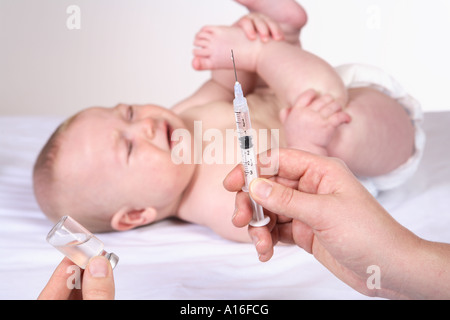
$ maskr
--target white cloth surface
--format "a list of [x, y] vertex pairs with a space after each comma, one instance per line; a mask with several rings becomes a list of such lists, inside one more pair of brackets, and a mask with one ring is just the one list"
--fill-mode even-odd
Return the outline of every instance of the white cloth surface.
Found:
[[[172, 220], [167, 220], [156, 224], [125, 232], [96, 235], [105, 243], [105, 249], [118, 255], [120, 260], [115, 270], [116, 298], [123, 299], [367, 299], [336, 278], [310, 255], [294, 246], [280, 246], [276, 248], [274, 259], [264, 264], [259, 262], [253, 245], [230, 242], [221, 238], [205, 227]], [[31, 175], [33, 162], [45, 141], [62, 119], [47, 117], [0, 117], [0, 299], [36, 299], [63, 256], [46, 242], [45, 238], [52, 225], [40, 211], [33, 197]], [[423, 159], [418, 170], [407, 184], [379, 195], [379, 200], [398, 221], [420, 236], [430, 240], [450, 242], [450, 164], [450, 149], [446, 145], [450, 137], [450, 112], [426, 114], [425, 128], [428, 140]]]

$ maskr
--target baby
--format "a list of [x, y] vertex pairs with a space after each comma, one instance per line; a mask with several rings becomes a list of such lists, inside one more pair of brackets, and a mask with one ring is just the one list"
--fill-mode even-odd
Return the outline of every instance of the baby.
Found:
[[[50, 138], [37, 159], [34, 170], [34, 189], [37, 200], [44, 213], [53, 221], [64, 215], [70, 215], [94, 232], [128, 230], [170, 217], [207, 226], [223, 237], [238, 241], [250, 241], [246, 230], [233, 227], [231, 217], [234, 207], [234, 195], [223, 189], [222, 180], [238, 161], [199, 161], [212, 145], [221, 145], [224, 157], [239, 154], [239, 146], [234, 135], [233, 142], [217, 139], [209, 144], [205, 132], [215, 132], [225, 137], [235, 124], [232, 102], [233, 98], [234, 73], [231, 69], [230, 50], [234, 49], [239, 79], [247, 96], [253, 127], [259, 133], [263, 129], [278, 129], [279, 139], [274, 147], [291, 147], [343, 159], [354, 173], [362, 177], [382, 177], [402, 168], [416, 158], [415, 128], [405, 106], [378, 87], [365, 86], [347, 89], [343, 81], [348, 75], [339, 74], [322, 59], [302, 49], [298, 38], [307, 18], [304, 9], [294, 0], [235, 0], [249, 8], [250, 14], [231, 27], [205, 27], [196, 35], [193, 65], [196, 70], [213, 70], [212, 77], [191, 96], [170, 109], [152, 105], [119, 105], [113, 108], [94, 107], [83, 110], [63, 123]], [[272, 147], [270, 143], [257, 151], [262, 152]]]

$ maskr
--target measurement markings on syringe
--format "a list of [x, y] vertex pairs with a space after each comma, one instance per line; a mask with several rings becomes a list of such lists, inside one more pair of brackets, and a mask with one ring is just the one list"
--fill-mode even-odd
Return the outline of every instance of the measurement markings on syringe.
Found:
[[[238, 128], [242, 128], [244, 130], [245, 134], [247, 130], [243, 128], [245, 128], [247, 127], [245, 119], [242, 115], [242, 112], [235, 112], [236, 119], [237, 119], [236, 123]], [[241, 127], [241, 123], [242, 121], [242, 125]]]

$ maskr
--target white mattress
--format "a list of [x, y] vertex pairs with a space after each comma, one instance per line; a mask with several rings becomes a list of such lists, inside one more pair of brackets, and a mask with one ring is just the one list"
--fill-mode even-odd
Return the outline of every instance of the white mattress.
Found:
[[[366, 298], [339, 281], [310, 255], [293, 246], [277, 246], [274, 258], [268, 263], [260, 263], [252, 245], [231, 242], [222, 239], [206, 228], [173, 220], [168, 220], [146, 227], [121, 233], [99, 234], [107, 250], [120, 255], [120, 261], [115, 270], [116, 288], [116, 298], [121, 299], [362, 299]], [[33, 197], [31, 181], [31, 171], [34, 159], [45, 141], [61, 119], [48, 117], [0, 117], [0, 299], [35, 299], [63, 256], [46, 242], [45, 238], [52, 225], [40, 211]], [[447, 144], [450, 139], [450, 112], [426, 114], [425, 128], [427, 135], [427, 144], [423, 161], [416, 175], [405, 185], [388, 193], [381, 194], [379, 199], [397, 220], [417, 234], [429, 240], [450, 242], [450, 149]]]

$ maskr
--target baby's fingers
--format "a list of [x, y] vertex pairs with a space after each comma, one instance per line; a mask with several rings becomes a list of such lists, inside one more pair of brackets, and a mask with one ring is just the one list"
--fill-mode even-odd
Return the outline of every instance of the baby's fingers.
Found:
[[283, 40], [284, 36], [282, 31], [280, 27], [276, 22], [269, 18], [261, 14], [252, 13], [240, 19], [236, 24], [241, 27], [246, 35], [250, 40], [256, 40], [258, 35], [263, 42], [267, 42], [271, 38], [275, 40]]
[[263, 42], [267, 41], [271, 38], [275, 40], [282, 40], [283, 38], [283, 33], [281, 29], [278, 24], [269, 18], [265, 16], [260, 14], [261, 15], [255, 15], [253, 21], [254, 24], [256, 28], [256, 30], [260, 37]]
[[284, 39], [284, 34], [281, 28], [278, 23], [277, 23], [271, 19], [266, 17], [263, 17], [266, 19], [266, 23], [270, 32], [271, 35], [274, 40], [279, 41]]
[[294, 104], [294, 108], [303, 108], [308, 106], [317, 98], [318, 94], [318, 92], [313, 89], [309, 89], [305, 91], [298, 96], [295, 103]]
[[246, 17], [241, 18], [237, 23], [238, 26], [242, 28], [245, 34], [249, 40], [256, 40], [257, 38], [257, 32], [254, 24], [252, 20], [252, 19], [249, 18], [249, 16], [244, 16]]
[[333, 127], [337, 127], [343, 124], [350, 123], [352, 119], [351, 116], [346, 113], [341, 111], [342, 112], [338, 112], [329, 117], [329, 122]]

